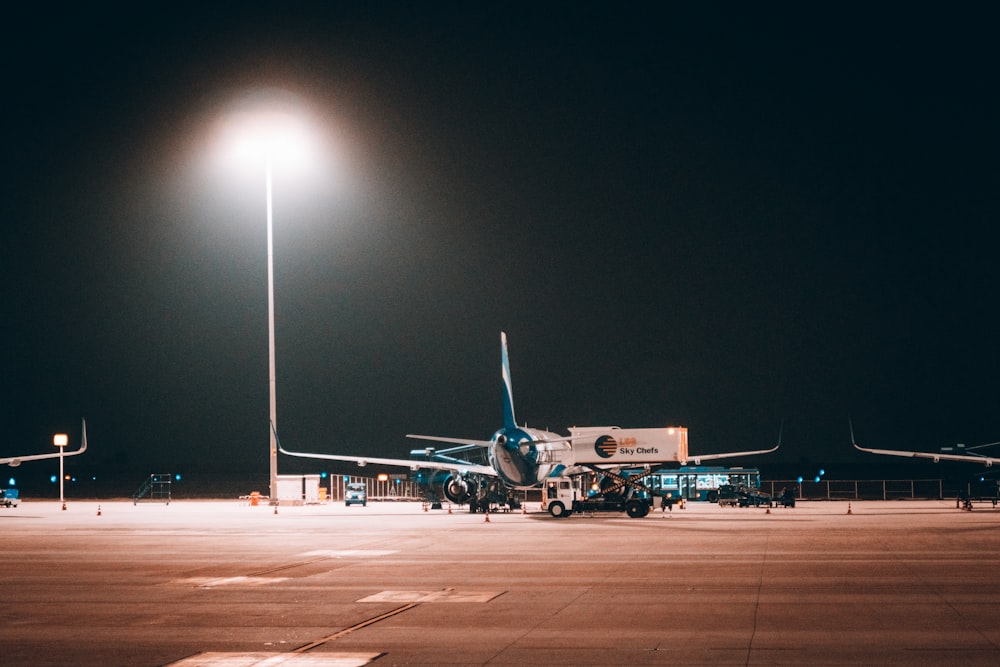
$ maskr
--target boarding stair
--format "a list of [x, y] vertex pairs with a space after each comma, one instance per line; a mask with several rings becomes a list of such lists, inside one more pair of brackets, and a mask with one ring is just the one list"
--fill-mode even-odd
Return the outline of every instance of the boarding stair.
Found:
[[173, 474], [158, 473], [150, 475], [132, 496], [133, 502], [135, 504], [144, 499], [162, 502], [169, 504], [171, 497], [171, 486]]

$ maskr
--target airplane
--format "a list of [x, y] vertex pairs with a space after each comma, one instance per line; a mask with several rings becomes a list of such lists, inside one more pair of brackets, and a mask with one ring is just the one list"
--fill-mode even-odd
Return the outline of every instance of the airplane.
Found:
[[86, 424], [85, 419], [82, 422], [82, 433], [81, 444], [78, 450], [70, 452], [60, 452], [45, 454], [28, 455], [0, 458], [0, 465], [5, 464], [11, 467], [16, 467], [20, 466], [22, 462], [28, 461], [66, 457], [75, 456], [84, 453], [87, 448]]
[[[579, 475], [600, 469], [649, 468], [668, 462], [686, 463], [691, 460], [698, 464], [704, 460], [772, 453], [779, 447], [760, 450], [689, 456], [687, 450], [687, 430], [684, 426], [658, 429], [621, 429], [617, 427], [571, 427], [569, 436], [519, 425], [515, 417], [506, 333], [501, 332], [503, 424], [488, 440], [407, 434], [408, 438], [448, 443], [459, 446], [440, 451], [430, 448], [412, 451], [411, 456], [423, 456], [423, 459], [400, 459], [294, 452], [285, 450], [278, 441], [278, 450], [289, 456], [351, 462], [363, 466], [373, 464], [407, 467], [413, 471], [427, 469], [441, 471], [443, 478], [438, 482], [445, 496], [453, 502], [461, 503], [501, 491], [500, 487], [520, 490], [540, 487], [550, 477]], [[474, 463], [454, 455], [476, 450], [485, 451], [488, 464]]]

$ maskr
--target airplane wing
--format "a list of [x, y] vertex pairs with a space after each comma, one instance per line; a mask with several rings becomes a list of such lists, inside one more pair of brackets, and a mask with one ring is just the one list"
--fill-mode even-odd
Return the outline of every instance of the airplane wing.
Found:
[[687, 460], [681, 461], [682, 465], [686, 465], [688, 460], [694, 462], [695, 465], [700, 465], [702, 461], [736, 457], [748, 456], [774, 453], [781, 445], [783, 434], [783, 421], [779, 430], [777, 444], [773, 447], [768, 449], [734, 452], [715, 454], [693, 455], [688, 455]]
[[[474, 447], [486, 448], [494, 443], [490, 440], [485, 440], [465, 439], [448, 437], [407, 434], [406, 437], [416, 439], [444, 442]], [[550, 444], [563, 442], [566, 443], [572, 442], [576, 439], [572, 436], [543, 439], [533, 439], [532, 444]]]
[[5, 464], [14, 467], [20, 466], [22, 462], [46, 459], [75, 456], [85, 452], [87, 448], [86, 423], [84, 419], [82, 425], [82, 434], [81, 445], [77, 450], [69, 452], [61, 452], [0, 458], [0, 465]]
[[996, 462], [1000, 462], [1000, 458], [975, 455], [965, 455], [909, 451], [866, 448], [854, 443], [854, 447], [859, 450], [864, 452], [882, 455], [887, 455], [903, 457], [923, 458], [932, 459], [935, 463], [942, 460], [951, 461], [972, 462], [982, 464], [989, 468]]
[[278, 451], [290, 456], [348, 462], [352, 462], [362, 467], [368, 464], [374, 464], [403, 467], [413, 470], [425, 469], [448, 470], [463, 473], [471, 473], [495, 477], [497, 474], [493, 467], [468, 463], [464, 464], [407, 459], [396, 459], [327, 454], [295, 452], [284, 449], [278, 441]]
[[769, 449], [733, 452], [715, 454], [689, 455], [687, 461], [681, 461], [682, 465], [690, 461], [696, 465], [700, 465], [702, 461], [736, 457], [748, 456], [772, 453], [778, 449], [781, 445], [776, 445]]
[[679, 462], [682, 466], [692, 462], [696, 465], [700, 465], [702, 460], [707, 460], [772, 453], [781, 446], [777, 445], [769, 449], [689, 456], [685, 459], [677, 461], [670, 460], [657, 463], [646, 462], [638, 463], [618, 462], [605, 464], [601, 463], [591, 463], [575, 465], [558, 470], [558, 476], [572, 476], [588, 473], [598, 469], [603, 470], [638, 469], [643, 468], [651, 470]]
[[489, 440], [484, 440], [466, 439], [447, 437], [407, 434], [406, 437], [416, 439], [444, 442], [462, 445], [467, 445], [479, 447], [489, 447], [493, 442]]

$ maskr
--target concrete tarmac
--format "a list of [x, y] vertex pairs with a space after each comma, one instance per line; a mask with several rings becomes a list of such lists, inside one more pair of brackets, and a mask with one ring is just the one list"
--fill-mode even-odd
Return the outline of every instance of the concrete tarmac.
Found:
[[174, 501], [168, 504], [69, 500], [65, 511], [55, 502], [25, 502], [17, 509], [0, 509], [0, 665], [79, 666], [410, 665], [1000, 665], [1000, 509], [980, 504], [971, 512], [957, 510], [954, 501], [804, 502], [793, 508], [725, 508], [701, 503], [636, 520], [615, 513], [554, 519], [533, 506], [525, 513], [485, 515], [424, 509], [420, 503], [369, 503], [367, 507], [328, 505], [274, 508], [219, 501]]

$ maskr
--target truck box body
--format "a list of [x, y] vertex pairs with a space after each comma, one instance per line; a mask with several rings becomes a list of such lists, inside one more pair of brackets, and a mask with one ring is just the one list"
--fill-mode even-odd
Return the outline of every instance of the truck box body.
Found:
[[575, 464], [630, 464], [661, 463], [671, 461], [686, 461], [688, 457], [688, 431], [686, 427], [643, 428], [626, 429], [612, 427], [570, 427], [569, 431], [573, 439], [574, 460]]

